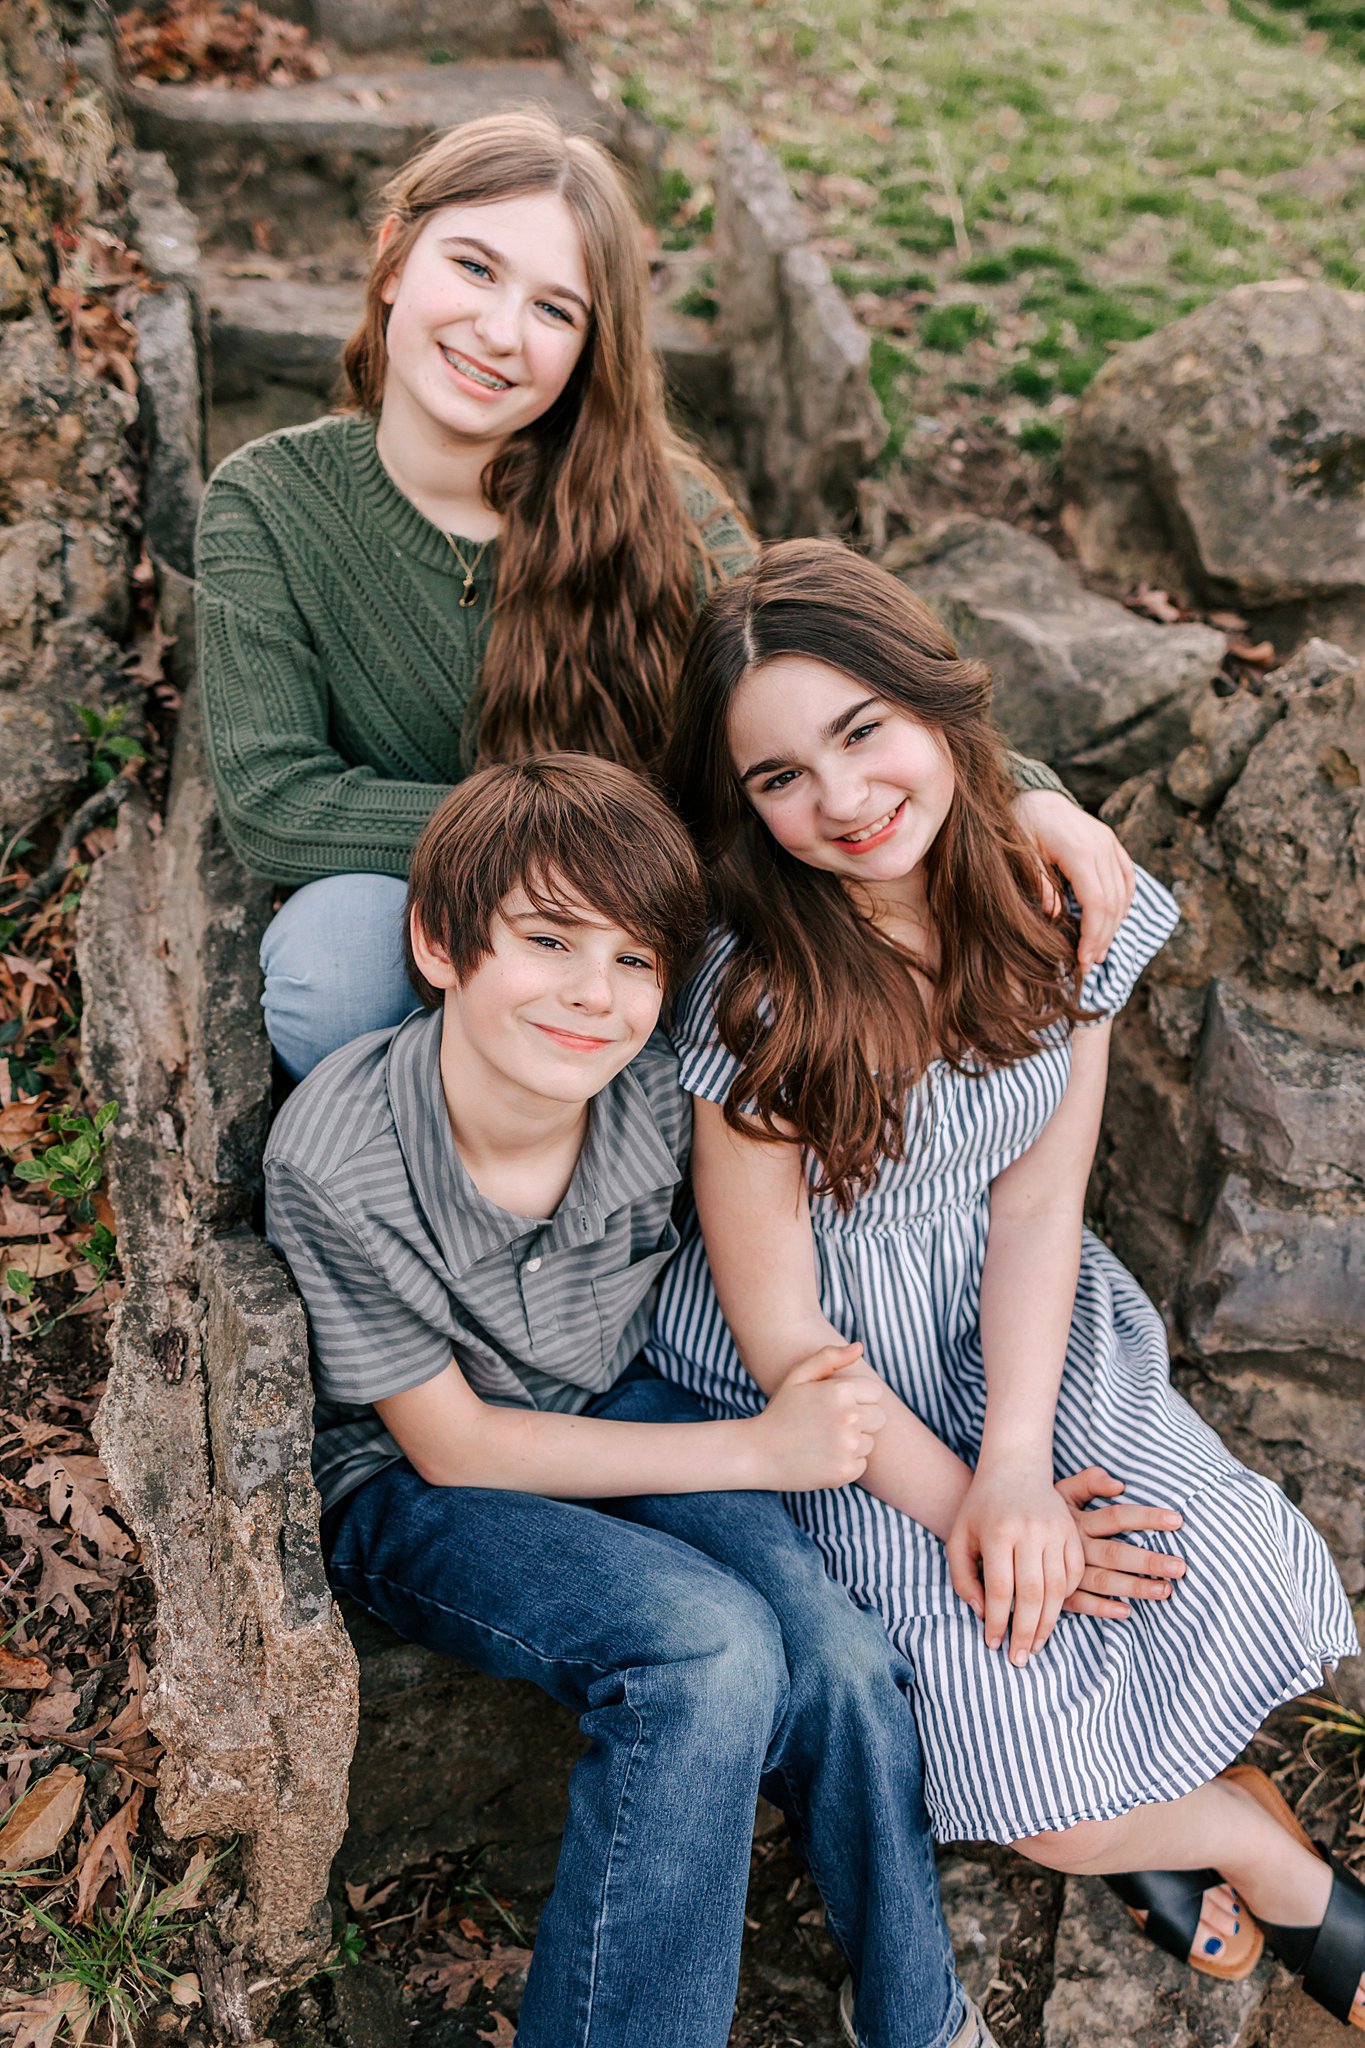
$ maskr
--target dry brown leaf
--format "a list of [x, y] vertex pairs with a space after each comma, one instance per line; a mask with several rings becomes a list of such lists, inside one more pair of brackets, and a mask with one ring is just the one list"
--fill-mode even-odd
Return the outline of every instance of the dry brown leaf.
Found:
[[1228, 644], [1227, 653], [1249, 665], [1260, 667], [1272, 667], [1276, 660], [1274, 644], [1268, 640], [1253, 643], [1240, 639], [1231, 639]]
[[157, 1894], [151, 1903], [153, 1917], [159, 1919], [169, 1914], [187, 1911], [198, 1902], [199, 1897], [215, 1865], [215, 1860], [201, 1847], [195, 1851], [180, 1879]]
[[110, 1517], [111, 1493], [102, 1463], [96, 1456], [65, 1453], [52, 1455], [33, 1464], [21, 1482], [31, 1488], [48, 1486], [48, 1513], [53, 1523], [69, 1522], [70, 1527], [86, 1541], [93, 1544], [101, 1556], [123, 1558], [132, 1554], [136, 1546], [121, 1526]]
[[418, 1958], [409, 1972], [409, 1980], [429, 1995], [441, 1992], [445, 2011], [455, 2011], [464, 2007], [475, 1988], [494, 1989], [515, 1972], [524, 1972], [530, 1967], [531, 1951], [516, 1947], [495, 1948], [486, 1954], [469, 1956], [451, 1955], [443, 1957], [429, 1955]]
[[72, 1718], [79, 1704], [79, 1695], [72, 1689], [60, 1686], [56, 1686], [36, 1701], [21, 1724], [26, 1737], [63, 1736], [74, 1733], [71, 1727]]
[[89, 1919], [96, 1896], [108, 1875], [119, 1875], [130, 1888], [133, 1881], [133, 1870], [131, 1844], [145, 1794], [142, 1786], [137, 1786], [125, 1804], [119, 1808], [96, 1834], [82, 1854], [77, 1870], [77, 1888], [74, 1915], [75, 1924], [82, 1925]]
[[36, 1540], [42, 1559], [42, 1571], [33, 1599], [38, 1606], [51, 1605], [62, 1609], [79, 1623], [90, 1619], [90, 1610], [76, 1589], [88, 1582], [107, 1590], [117, 1581], [95, 1568], [95, 1561], [77, 1540], [76, 1561], [72, 1560], [60, 1547], [59, 1538], [46, 1536], [39, 1530]]
[[6, 1188], [0, 1187], [0, 1240], [48, 1235], [62, 1227], [65, 1218], [54, 1212], [44, 1211], [41, 1206], [20, 1201]]
[[515, 2048], [515, 2028], [505, 2015], [498, 2012], [492, 2012], [486, 2016], [487, 2022], [491, 2022], [493, 2031], [491, 2035], [481, 2030], [480, 2038], [488, 2042], [491, 2048]]
[[39, 1104], [48, 1098], [42, 1097], [35, 1101], [15, 1101], [0, 1109], [0, 1145], [10, 1152], [23, 1156], [32, 1143], [46, 1128], [46, 1116]]
[[48, 1987], [41, 1994], [6, 1993], [12, 2011], [2, 2016], [6, 2025], [12, 2022], [18, 2026], [10, 2048], [54, 2048], [60, 2035], [75, 2048], [80, 2048], [86, 2037], [92, 2017], [85, 1988], [76, 1980], [63, 1980]]
[[1182, 607], [1171, 599], [1166, 591], [1143, 584], [1129, 601], [1130, 607], [1161, 623], [1176, 623], [1188, 616]]
[[49, 1242], [20, 1242], [12, 1244], [3, 1255], [4, 1267], [16, 1269], [36, 1280], [69, 1270], [71, 1257], [68, 1247], [60, 1240]]
[[52, 962], [48, 960], [34, 960], [19, 954], [6, 954], [2, 956], [4, 966], [13, 974], [41, 987], [55, 987], [51, 971]]
[[0, 1829], [0, 1869], [12, 1870], [39, 1863], [51, 1857], [79, 1815], [86, 1785], [82, 1775], [70, 1765], [61, 1764], [34, 1785], [9, 1813]]
[[0, 1690], [25, 1690], [41, 1692], [49, 1685], [51, 1674], [43, 1659], [37, 1656], [17, 1654], [4, 1645], [0, 1645]]

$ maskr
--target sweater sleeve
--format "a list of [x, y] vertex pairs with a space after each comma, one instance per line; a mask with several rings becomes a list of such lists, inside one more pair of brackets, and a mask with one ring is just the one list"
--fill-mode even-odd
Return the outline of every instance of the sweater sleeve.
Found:
[[1076, 799], [1057, 775], [1047, 764], [1011, 751], [1007, 755], [1009, 769], [1019, 794], [1035, 791], [1049, 791], [1061, 794], [1074, 804]]
[[202, 506], [196, 543], [198, 656], [207, 758], [228, 840], [248, 868], [279, 883], [297, 885], [334, 873], [364, 871], [404, 876], [420, 829], [446, 792], [446, 785], [386, 779], [369, 766], [348, 764], [330, 742], [327, 682], [307, 623], [292, 595], [276, 541], [254, 493], [233, 475], [231, 463], [210, 482]]

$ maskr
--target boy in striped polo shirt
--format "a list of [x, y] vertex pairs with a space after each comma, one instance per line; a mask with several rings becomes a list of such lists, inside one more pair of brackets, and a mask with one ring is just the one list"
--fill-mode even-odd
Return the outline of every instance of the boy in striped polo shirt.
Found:
[[989, 2039], [955, 1979], [928, 1841], [908, 1672], [875, 1619], [852, 1604], [782, 1508], [780, 1493], [856, 1480], [882, 1421], [880, 1382], [852, 1372], [857, 1347], [830, 1347], [801, 1364], [758, 1417], [718, 1421], [639, 1362], [654, 1280], [679, 1241], [672, 1216], [690, 1150], [690, 1107], [657, 1019], [701, 937], [705, 898], [691, 842], [666, 806], [628, 771], [588, 756], [559, 755], [482, 771], [461, 783], [432, 817], [414, 854], [408, 899], [408, 966], [424, 1010], [331, 1054], [288, 1099], [266, 1150], [267, 1232], [289, 1262], [307, 1307], [317, 1396], [315, 1466], [330, 1579], [403, 1635], [495, 1674], [528, 1678], [579, 1712], [590, 1747], [576, 1768], [555, 1888], [542, 1916], [518, 2030], [524, 2048], [724, 2048], [732, 2019], [755, 1799], [761, 1787], [791, 1817], [854, 1975], [858, 2040], [874, 2048], [939, 2048]]

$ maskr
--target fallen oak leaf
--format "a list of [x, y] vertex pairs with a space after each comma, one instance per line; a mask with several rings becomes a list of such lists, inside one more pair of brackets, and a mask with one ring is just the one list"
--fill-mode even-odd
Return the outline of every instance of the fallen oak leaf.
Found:
[[112, 1505], [111, 1489], [99, 1457], [76, 1454], [54, 1454], [35, 1463], [24, 1476], [23, 1483], [32, 1489], [47, 1483], [49, 1518], [58, 1525], [68, 1521], [71, 1528], [87, 1542], [93, 1544], [101, 1556], [127, 1557], [136, 1549], [134, 1542], [107, 1511]]
[[[42, 1559], [42, 1572], [33, 1598], [38, 1606], [50, 1605], [64, 1609], [76, 1622], [83, 1623], [90, 1619], [91, 1611], [76, 1589], [87, 1582], [109, 1591], [117, 1581], [94, 1568], [95, 1560], [90, 1558], [74, 1562], [60, 1550], [58, 1538], [46, 1536], [39, 1530], [36, 1540]], [[83, 1548], [75, 1538], [79, 1553]]]
[[9, 1812], [0, 1828], [0, 1869], [10, 1870], [46, 1860], [53, 1855], [80, 1813], [85, 1791], [85, 1779], [72, 1765], [59, 1764], [34, 1785]]
[[82, 1854], [77, 1869], [77, 1888], [74, 1915], [75, 1925], [83, 1925], [89, 1919], [96, 1897], [107, 1876], [119, 1875], [130, 1888], [133, 1881], [131, 1842], [145, 1795], [143, 1788], [137, 1785], [125, 1804], [119, 1808], [96, 1834]]
[[[7, 1993], [7, 1999], [18, 1999], [17, 2030], [10, 2048], [53, 2048], [61, 2031], [65, 2029], [72, 2048], [82, 2048], [92, 2018], [86, 1988], [78, 1980], [62, 1980], [49, 1986], [40, 1994]], [[6, 2025], [16, 2014], [3, 2015]]]
[[456, 1955], [419, 1957], [409, 1972], [408, 1981], [430, 1995], [441, 1992], [445, 2011], [456, 2011], [467, 2005], [471, 1993], [477, 1988], [496, 1989], [509, 1975], [529, 1970], [531, 1952], [528, 1948], [496, 1948], [488, 1954], [469, 1957]]

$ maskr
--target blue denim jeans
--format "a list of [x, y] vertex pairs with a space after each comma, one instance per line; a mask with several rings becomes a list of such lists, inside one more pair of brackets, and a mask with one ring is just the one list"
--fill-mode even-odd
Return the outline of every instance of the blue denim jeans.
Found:
[[[966, 2015], [939, 1906], [908, 1669], [876, 1620], [827, 1577], [818, 1553], [771, 1493], [724, 1493], [642, 1498], [595, 1505], [502, 1491], [432, 1487], [404, 1462], [377, 1473], [327, 1518], [332, 1581], [405, 1636], [494, 1674], [528, 1679], [576, 1711], [591, 1746], [572, 1771], [568, 1817], [553, 1891], [541, 1919], [516, 2040], [529, 2048], [725, 2048], [733, 2014], [756, 1796], [761, 1789], [790, 1816], [854, 1979], [858, 2035], [865, 2048], [944, 2048]], [[701, 1418], [692, 1396], [636, 1369], [592, 1405], [595, 1415], [660, 1422]]]
[[265, 982], [262, 1000], [268, 1036], [281, 1063], [295, 1080], [302, 1079], [327, 1053], [369, 1031], [396, 1025], [418, 1004], [404, 967], [403, 930], [406, 883], [385, 875], [357, 873], [327, 877], [296, 890], [265, 929], [259, 958]]

